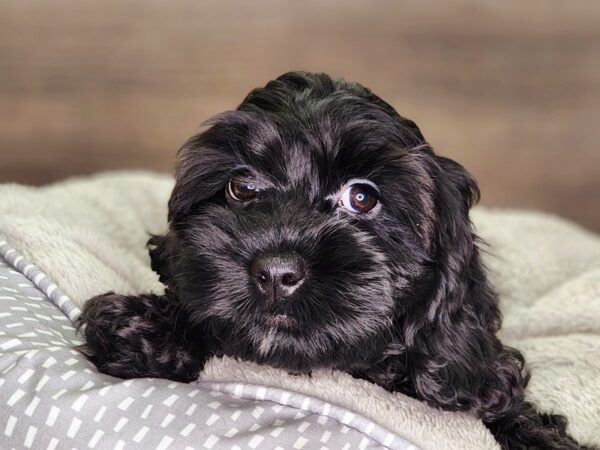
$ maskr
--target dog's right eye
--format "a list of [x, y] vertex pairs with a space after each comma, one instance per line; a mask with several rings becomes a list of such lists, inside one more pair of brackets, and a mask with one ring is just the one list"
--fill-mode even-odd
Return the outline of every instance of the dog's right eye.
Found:
[[254, 182], [240, 177], [235, 177], [230, 180], [228, 185], [227, 190], [229, 197], [235, 201], [240, 202], [245, 202], [250, 200], [254, 198], [257, 194], [259, 190]]

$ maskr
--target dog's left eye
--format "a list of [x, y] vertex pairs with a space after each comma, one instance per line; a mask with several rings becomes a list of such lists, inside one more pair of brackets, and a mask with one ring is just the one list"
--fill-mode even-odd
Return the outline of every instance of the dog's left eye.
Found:
[[350, 186], [344, 191], [339, 201], [340, 205], [349, 211], [355, 213], [367, 213], [373, 209], [378, 203], [378, 193], [375, 188], [367, 184], [361, 184], [357, 183]]
[[228, 193], [230, 197], [234, 200], [239, 202], [243, 202], [248, 201], [254, 198], [257, 194], [259, 190], [254, 182], [240, 177], [235, 177], [230, 180], [227, 189]]

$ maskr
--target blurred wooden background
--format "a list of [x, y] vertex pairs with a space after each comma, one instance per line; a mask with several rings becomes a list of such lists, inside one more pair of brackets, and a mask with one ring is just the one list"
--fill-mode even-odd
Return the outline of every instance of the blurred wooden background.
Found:
[[290, 69], [322, 71], [364, 83], [417, 123], [437, 150], [463, 163], [480, 180], [484, 204], [531, 207], [558, 213], [600, 231], [600, 2], [596, 0], [562, 1], [537, 0], [473, 1], [264, 0], [246, 1], [213, 0], [159, 1], [0, 0], [0, 180], [40, 184], [68, 176], [110, 169], [143, 168], [171, 172], [177, 148], [212, 114], [235, 107], [249, 90]]

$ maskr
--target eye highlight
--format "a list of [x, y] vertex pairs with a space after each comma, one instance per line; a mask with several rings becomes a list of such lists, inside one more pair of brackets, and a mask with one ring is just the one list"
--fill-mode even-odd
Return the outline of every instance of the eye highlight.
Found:
[[238, 176], [234, 176], [229, 182], [227, 188], [227, 192], [229, 197], [233, 200], [239, 202], [245, 202], [250, 200], [254, 198], [258, 194], [259, 190], [255, 182], [251, 180]]
[[367, 213], [375, 208], [379, 202], [378, 193], [377, 189], [372, 185], [365, 183], [355, 183], [346, 188], [342, 194], [339, 201], [339, 205], [351, 212], [357, 214], [363, 214]]

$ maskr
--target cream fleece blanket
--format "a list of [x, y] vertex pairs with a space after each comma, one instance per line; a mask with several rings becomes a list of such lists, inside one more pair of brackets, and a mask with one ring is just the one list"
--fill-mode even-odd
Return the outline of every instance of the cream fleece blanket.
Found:
[[[486, 259], [493, 281], [500, 292], [505, 319], [502, 334], [505, 341], [523, 351], [533, 374], [527, 396], [545, 410], [561, 412], [570, 418], [570, 432], [582, 442], [600, 444], [600, 243], [599, 237], [561, 219], [533, 212], [478, 209], [472, 215], [477, 231], [490, 245]], [[145, 173], [116, 173], [71, 180], [42, 188], [8, 185], [0, 186], [0, 239], [8, 242], [52, 278], [64, 292], [80, 305], [89, 297], [110, 290], [125, 293], [161, 292], [163, 287], [151, 270], [145, 244], [149, 233], [161, 233], [166, 227], [166, 205], [173, 183], [169, 177]], [[490, 449], [499, 448], [485, 427], [469, 415], [438, 411], [401, 394], [391, 394], [376, 386], [339, 372], [321, 371], [310, 377], [290, 376], [281, 371], [226, 359], [214, 359], [208, 365], [200, 378], [207, 380], [227, 380], [269, 385], [297, 391], [344, 406], [372, 419], [423, 448]]]

